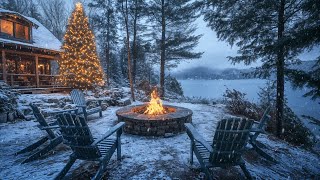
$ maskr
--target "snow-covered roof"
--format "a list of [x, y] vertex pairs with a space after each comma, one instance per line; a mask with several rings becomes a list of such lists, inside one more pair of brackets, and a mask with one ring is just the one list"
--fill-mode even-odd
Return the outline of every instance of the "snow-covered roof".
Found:
[[2, 38], [0, 38], [0, 42], [6, 44], [15, 44], [30, 47], [45, 49], [56, 51], [61, 51], [61, 42], [45, 27], [38, 21], [35, 19], [21, 14], [16, 12], [7, 10], [0, 8], [0, 14], [3, 13], [14, 14], [19, 16], [33, 24], [32, 29], [32, 43], [27, 43], [8, 39]]

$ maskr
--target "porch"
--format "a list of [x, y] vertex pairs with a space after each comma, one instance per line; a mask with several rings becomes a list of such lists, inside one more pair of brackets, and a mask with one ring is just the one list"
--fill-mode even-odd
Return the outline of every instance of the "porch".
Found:
[[0, 73], [0, 80], [3, 80], [13, 88], [16, 89], [44, 88], [61, 87], [58, 82], [58, 65], [57, 61], [59, 58], [58, 54], [51, 55], [41, 54], [30, 52], [24, 52], [13, 50], [5, 49], [1, 50]]

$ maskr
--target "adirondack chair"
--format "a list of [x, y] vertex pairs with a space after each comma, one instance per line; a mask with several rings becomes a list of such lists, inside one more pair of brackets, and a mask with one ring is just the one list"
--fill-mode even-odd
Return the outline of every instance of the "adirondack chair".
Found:
[[278, 162], [274, 158], [262, 150], [259, 146], [256, 140], [260, 133], [265, 133], [265, 130], [264, 130], [267, 123], [271, 118], [269, 114], [270, 112], [270, 105], [265, 111], [262, 117], [259, 122], [253, 122], [255, 123], [253, 127], [254, 127], [251, 131], [250, 135], [249, 136], [249, 142], [252, 146], [255, 151], [263, 157], [268, 160], [274, 162]]
[[[58, 114], [58, 125], [60, 126], [62, 134], [64, 141], [64, 143], [68, 145], [72, 148], [73, 152], [70, 156], [68, 163], [66, 165], [56, 177], [55, 179], [62, 179], [77, 159], [84, 160], [95, 161], [99, 161], [100, 167], [93, 179], [101, 179], [103, 175], [106, 168], [107, 164], [117, 148], [117, 159], [121, 161], [121, 142], [120, 137], [122, 133], [122, 128], [125, 123], [123, 122], [118, 123], [118, 124], [110, 129], [102, 138], [95, 141], [88, 126], [84, 118], [80, 116], [73, 115], [67, 114]], [[116, 138], [110, 138], [110, 136], [116, 132]]]
[[[100, 99], [86, 101], [85, 98], [85, 97], [82, 91], [77, 89], [75, 89], [70, 92], [71, 98], [74, 104], [76, 104], [79, 109], [78, 114], [83, 114], [86, 120], [87, 120], [88, 115], [89, 115], [100, 112], [99, 113], [99, 116], [102, 117], [102, 106], [101, 108], [102, 100]], [[99, 106], [93, 107], [95, 108], [88, 109], [88, 105], [92, 102], [95, 102], [93, 101], [97, 101]]]
[[205, 173], [207, 179], [213, 179], [211, 174], [209, 168], [218, 167], [224, 168], [232, 166], [237, 166], [239, 165], [248, 179], [251, 179], [251, 176], [249, 172], [246, 167], [245, 162], [242, 157], [242, 153], [247, 143], [249, 138], [249, 134], [253, 124], [253, 120], [242, 118], [230, 118], [228, 119], [222, 119], [218, 124], [214, 137], [212, 145], [201, 137], [195, 129], [190, 123], [185, 123], [186, 130], [188, 135], [191, 140], [191, 146], [190, 163], [193, 164], [193, 153], [195, 154], [200, 164], [202, 169]]
[[[28, 152], [30, 152], [38, 148], [42, 145], [49, 140], [49, 144], [45, 145], [45, 146], [34, 153], [23, 161], [22, 163], [26, 163], [40, 158], [52, 150], [63, 141], [62, 136], [58, 135], [51, 129], [57, 128], [47, 123], [44, 117], [37, 106], [31, 103], [29, 104], [33, 111], [33, 113], [36, 119], [39, 123], [39, 126], [38, 126], [41, 130], [45, 130], [47, 134], [39, 139], [39, 140], [23, 149], [15, 153], [16, 155]], [[65, 112], [76, 111], [75, 109], [70, 109], [72, 110], [68, 110], [56, 111], [56, 113], [61, 113]]]

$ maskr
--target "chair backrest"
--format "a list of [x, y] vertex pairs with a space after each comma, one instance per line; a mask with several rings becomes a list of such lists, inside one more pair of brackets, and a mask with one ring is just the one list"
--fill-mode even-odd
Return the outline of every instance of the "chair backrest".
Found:
[[76, 156], [80, 159], [95, 159], [101, 157], [101, 154], [97, 145], [91, 145], [94, 141], [93, 137], [89, 128], [84, 118], [74, 115], [68, 114], [70, 113], [66, 113], [64, 114], [59, 114], [58, 117], [58, 123], [61, 129], [61, 131], [64, 141], [64, 143], [70, 146], [74, 152]]
[[77, 89], [73, 89], [70, 93], [71, 98], [73, 102], [74, 103], [78, 105], [86, 105], [85, 97], [82, 91]]
[[253, 120], [251, 120], [244, 118], [231, 118], [227, 119], [224, 119], [219, 122], [214, 136], [213, 145], [213, 153], [211, 153], [209, 159], [211, 163], [219, 165], [220, 164], [232, 164], [236, 163], [240, 161], [242, 152], [248, 141], [249, 135], [251, 129], [253, 124]]
[[[29, 104], [33, 111], [33, 113], [38, 122], [39, 122], [40, 126], [44, 127], [48, 127], [49, 126], [45, 119], [43, 115], [40, 111], [38, 107], [32, 103]], [[45, 130], [48, 134], [50, 139], [52, 139], [56, 138], [56, 136], [54, 132], [50, 129], [45, 129]]]
[[[271, 109], [269, 105], [264, 112], [263, 116], [261, 118], [257, 127], [256, 128], [260, 130], [264, 130], [267, 123], [271, 118], [269, 114], [270, 113], [270, 109]], [[254, 140], [256, 139], [261, 132], [256, 132], [252, 134], [251, 139]]]

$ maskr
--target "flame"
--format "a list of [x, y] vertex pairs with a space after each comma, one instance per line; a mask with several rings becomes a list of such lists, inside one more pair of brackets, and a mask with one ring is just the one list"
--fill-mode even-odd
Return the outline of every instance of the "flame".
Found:
[[151, 99], [144, 114], [153, 115], [158, 115], [165, 114], [166, 112], [163, 106], [162, 107], [162, 102], [158, 95], [156, 90], [153, 90], [151, 94]]

